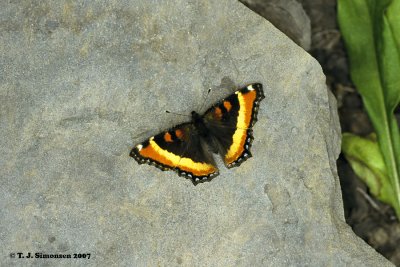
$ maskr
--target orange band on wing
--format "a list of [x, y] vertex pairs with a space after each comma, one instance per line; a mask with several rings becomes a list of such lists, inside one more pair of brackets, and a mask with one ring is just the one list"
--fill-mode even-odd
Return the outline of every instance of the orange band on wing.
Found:
[[228, 101], [224, 101], [223, 104], [227, 111], [228, 112], [231, 110], [232, 106], [230, 102]]
[[145, 147], [138, 148], [140, 155], [144, 157], [149, 158], [157, 162], [172, 168], [177, 167], [181, 170], [191, 173], [195, 176], [205, 176], [214, 173], [218, 170], [211, 164], [195, 162], [189, 158], [181, 157], [159, 147], [152, 136], [149, 141], [149, 145]]
[[176, 135], [178, 139], [182, 139], [184, 136], [184, 132], [182, 130], [178, 129], [176, 130], [175, 131], [175, 135]]
[[164, 135], [164, 140], [167, 142], [173, 142], [171, 134], [168, 132], [167, 131]]
[[257, 96], [257, 92], [253, 89], [245, 93], [239, 92], [241, 91], [236, 92], [238, 97], [239, 103], [240, 108], [239, 109], [237, 121], [236, 130], [233, 136], [233, 142], [225, 156], [225, 162], [228, 164], [232, 163], [240, 157], [244, 151], [244, 146], [246, 141], [247, 135], [247, 128], [249, 128], [252, 117], [253, 107], [254, 102]]
[[214, 111], [214, 118], [217, 120], [221, 120], [222, 116], [222, 112], [221, 108], [217, 107], [216, 107]]

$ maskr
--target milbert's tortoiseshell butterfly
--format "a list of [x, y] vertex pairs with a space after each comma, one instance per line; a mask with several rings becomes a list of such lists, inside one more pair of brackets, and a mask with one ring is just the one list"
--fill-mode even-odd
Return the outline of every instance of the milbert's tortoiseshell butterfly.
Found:
[[194, 185], [210, 180], [219, 174], [218, 169], [214, 160], [212, 153], [220, 153], [227, 168], [231, 168], [239, 165], [246, 160], [251, 157], [250, 149], [253, 138], [252, 132], [252, 128], [257, 120], [257, 114], [260, 102], [264, 97], [262, 86], [260, 83], [253, 83], [239, 90], [218, 102], [201, 115], [192, 110], [191, 116], [193, 121], [178, 125], [157, 135], [151, 137], [145, 141], [135, 146], [131, 151], [130, 155], [140, 164], [146, 163], [157, 167], [163, 170], [175, 170], [181, 176], [191, 179]]

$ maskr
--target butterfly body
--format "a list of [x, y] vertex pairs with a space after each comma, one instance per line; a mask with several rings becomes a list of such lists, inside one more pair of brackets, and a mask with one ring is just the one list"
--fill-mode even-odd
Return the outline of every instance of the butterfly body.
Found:
[[191, 114], [192, 118], [192, 122], [199, 135], [200, 136], [204, 138], [209, 138], [209, 131], [206, 126], [204, 121], [200, 114], [199, 114], [194, 111], [192, 111]]
[[181, 124], [152, 137], [133, 148], [130, 154], [140, 164], [145, 163], [153, 165], [163, 170], [175, 170], [181, 176], [191, 179], [194, 185], [202, 182], [209, 181], [219, 174], [212, 153], [217, 153], [221, 155], [225, 165], [229, 168], [238, 166], [251, 156], [250, 149], [253, 138], [252, 131], [252, 127], [257, 119], [257, 113], [260, 101], [264, 98], [264, 96], [261, 84], [256, 83], [240, 89], [233, 94], [218, 102], [201, 115], [194, 111], [190, 114], [192, 118], [191, 122]]

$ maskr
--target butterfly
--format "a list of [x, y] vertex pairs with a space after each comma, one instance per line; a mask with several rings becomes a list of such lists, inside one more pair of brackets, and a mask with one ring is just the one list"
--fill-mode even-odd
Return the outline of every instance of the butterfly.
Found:
[[212, 154], [220, 154], [227, 168], [236, 167], [252, 156], [250, 150], [253, 139], [252, 128], [257, 120], [257, 115], [260, 103], [264, 96], [262, 84], [258, 83], [253, 83], [237, 91], [213, 105], [202, 115], [191, 111], [191, 122], [180, 124], [149, 138], [132, 149], [130, 155], [140, 164], [146, 163], [154, 166], [164, 171], [173, 170], [177, 172], [179, 176], [183, 176], [191, 180], [194, 185], [211, 180], [220, 174]]

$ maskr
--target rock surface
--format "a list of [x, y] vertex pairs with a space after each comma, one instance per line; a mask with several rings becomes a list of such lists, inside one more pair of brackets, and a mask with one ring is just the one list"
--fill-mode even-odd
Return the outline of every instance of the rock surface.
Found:
[[244, 4], [254, 11], [270, 21], [274, 26], [284, 33], [297, 44], [307, 51], [311, 49], [311, 24], [308, 16], [300, 3], [295, 0], [239, 0]]
[[[175, 1], [110, 1], [106, 4], [97, 2], [43, 1], [33, 4], [29, 1], [1, 2], [0, 121], [0, 151], [2, 156], [0, 162], [0, 239], [1, 265], [68, 266], [74, 265], [173, 266], [277, 266], [298, 265], [317, 266], [336, 265], [392, 266], [389, 262], [353, 234], [344, 221], [335, 161], [339, 153], [340, 132], [334, 99], [324, 86], [324, 76], [317, 62], [269, 23], [236, 1]], [[254, 127], [253, 157], [239, 167], [229, 170], [221, 166], [220, 175], [211, 182], [196, 186], [172, 172], [163, 172], [151, 166], [138, 165], [128, 154], [134, 144], [175, 124], [185, 121], [184, 117], [164, 113], [166, 109], [185, 114], [200, 107], [208, 88], [214, 89], [208, 98], [211, 103], [230, 93], [235, 87], [252, 82], [263, 82], [266, 98], [261, 104], [258, 123]], [[76, 253], [91, 253], [91, 259], [18, 259], [5, 256], [17, 252], [72, 255]]]

